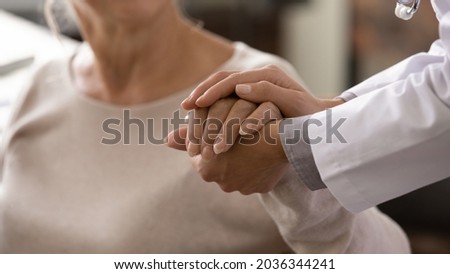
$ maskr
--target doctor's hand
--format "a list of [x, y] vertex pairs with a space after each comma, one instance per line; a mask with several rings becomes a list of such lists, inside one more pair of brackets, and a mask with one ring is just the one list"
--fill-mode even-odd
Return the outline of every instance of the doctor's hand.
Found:
[[[242, 72], [220, 72], [215, 74], [198, 86], [182, 104], [185, 109], [193, 109], [199, 107], [207, 107], [215, 103], [222, 98], [236, 94], [242, 99], [255, 103], [260, 104], [257, 110], [250, 114], [246, 119], [242, 119], [241, 126], [238, 131], [241, 135], [250, 134], [257, 132], [265, 125], [272, 120], [274, 116], [281, 116], [285, 118], [297, 117], [312, 114], [335, 106], [345, 102], [340, 99], [320, 99], [313, 96], [300, 84], [291, 78], [283, 71], [275, 66], [268, 66], [264, 68]], [[226, 140], [235, 140], [238, 136], [229, 136], [233, 131], [222, 132], [214, 142], [213, 149], [215, 154], [225, 153], [234, 143]], [[205, 132], [209, 131], [205, 126]]]
[[341, 99], [320, 99], [313, 96], [299, 83], [291, 78], [281, 69], [273, 65], [271, 65], [258, 69], [240, 72], [234, 71], [224, 71], [214, 74], [198, 86], [182, 104], [182, 107], [188, 110], [212, 106], [218, 100], [235, 94], [242, 99], [258, 104], [266, 102], [272, 102], [278, 107], [285, 118], [297, 117], [312, 114], [343, 103]]

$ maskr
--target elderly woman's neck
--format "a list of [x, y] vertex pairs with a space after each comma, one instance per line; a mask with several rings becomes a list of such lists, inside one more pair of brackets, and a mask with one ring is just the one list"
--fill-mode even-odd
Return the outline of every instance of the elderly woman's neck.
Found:
[[[152, 20], [151, 24], [139, 24], [129, 25], [115, 22], [101, 21], [94, 24], [82, 22], [85, 37], [93, 51], [92, 62], [84, 62], [84, 67], [81, 71], [84, 78], [82, 85], [88, 94], [101, 100], [122, 104], [132, 104], [155, 100], [195, 84], [231, 56], [232, 50], [229, 44], [217, 38], [212, 39], [184, 20], [176, 14], [168, 15], [161, 14]], [[208, 53], [214, 54], [213, 59]]]

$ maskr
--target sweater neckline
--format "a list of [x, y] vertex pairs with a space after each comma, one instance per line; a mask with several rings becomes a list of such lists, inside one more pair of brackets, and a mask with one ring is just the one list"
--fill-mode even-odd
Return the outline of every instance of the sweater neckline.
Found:
[[[71, 69], [71, 64], [78, 51], [83, 45], [68, 58], [66, 58], [63, 65], [64, 69], [64, 77], [67, 77], [67, 82], [67, 89], [80, 101], [100, 108], [112, 110], [119, 110], [128, 109], [138, 111], [156, 107], [167, 104], [176, 100], [180, 102], [185, 99], [186, 95], [195, 88], [197, 84], [182, 90], [173, 93], [169, 95], [153, 101], [130, 105], [124, 105], [114, 104], [95, 99], [83, 94], [76, 90], [73, 79], [73, 73]], [[247, 46], [241, 42], [234, 42], [233, 45], [234, 51], [231, 57], [212, 72], [213, 73], [225, 70], [238, 60], [239, 60], [241, 54]]]

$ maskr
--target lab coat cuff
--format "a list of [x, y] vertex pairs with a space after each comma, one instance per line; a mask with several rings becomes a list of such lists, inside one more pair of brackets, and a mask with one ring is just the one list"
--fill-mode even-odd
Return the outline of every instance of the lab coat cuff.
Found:
[[[312, 145], [311, 148], [315, 162], [324, 183], [328, 189], [344, 208], [353, 213], [358, 213], [374, 206], [367, 198], [364, 194], [360, 192], [358, 186], [354, 184], [356, 180], [350, 180], [342, 165], [346, 165], [345, 160], [342, 156], [348, 147], [346, 142], [342, 143], [336, 142], [319, 142]], [[321, 138], [325, 141], [327, 132], [322, 128], [312, 126], [309, 130], [309, 136], [312, 138]], [[348, 105], [346, 108], [340, 107], [335, 108], [333, 114], [333, 121], [337, 121], [342, 118], [351, 117], [350, 113], [343, 111], [349, 108]], [[319, 121], [323, 124], [326, 124], [327, 118], [327, 112], [320, 112], [312, 115], [311, 119]]]
[[300, 180], [312, 191], [326, 188], [326, 186], [322, 180], [314, 160], [309, 138], [307, 132], [309, 116], [283, 120], [280, 126], [280, 136], [284, 151], [289, 161], [295, 170]]

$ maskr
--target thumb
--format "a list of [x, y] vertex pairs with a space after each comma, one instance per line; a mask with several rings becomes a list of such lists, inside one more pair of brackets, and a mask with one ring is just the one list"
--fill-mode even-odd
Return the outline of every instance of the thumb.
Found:
[[295, 117], [298, 116], [297, 111], [299, 99], [301, 99], [302, 95], [302, 91], [292, 90], [283, 88], [272, 83], [265, 81], [256, 83], [236, 85], [236, 94], [241, 98], [251, 102], [259, 104], [266, 102], [272, 102], [282, 113], [285, 118]]
[[187, 150], [186, 145], [187, 128], [180, 128], [180, 129], [170, 132], [165, 141], [165, 143], [169, 148], [173, 148], [173, 149], [185, 151]]

